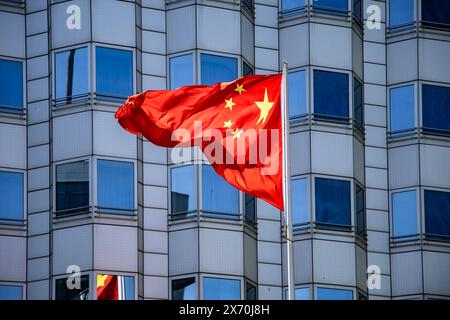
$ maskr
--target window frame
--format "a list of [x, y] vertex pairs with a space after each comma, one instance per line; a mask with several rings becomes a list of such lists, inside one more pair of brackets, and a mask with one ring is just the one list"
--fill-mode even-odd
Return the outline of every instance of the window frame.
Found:
[[[54, 222], [69, 219], [77, 219], [78, 217], [93, 216], [93, 210], [94, 200], [96, 196], [93, 185], [93, 167], [92, 160], [90, 156], [83, 156], [85, 157], [80, 157], [58, 161], [53, 162], [52, 167], [52, 181], [53, 179], [52, 194], [53, 197], [52, 202], [52, 214]], [[58, 215], [58, 211], [56, 209], [57, 195], [56, 184], [57, 180], [57, 176], [56, 167], [60, 165], [68, 164], [85, 161], [89, 162], [88, 163], [89, 184], [89, 209], [85, 212], [78, 213], [65, 215]]]
[[[3, 60], [21, 63], [22, 67], [22, 109], [16, 109], [10, 106], [2, 105], [0, 103], [0, 114], [7, 114], [8, 116], [12, 116], [16, 115], [18, 116], [22, 116], [26, 115], [27, 111], [27, 82], [32, 79], [28, 79], [27, 74], [27, 61], [23, 59], [19, 58], [12, 57], [6, 56], [0, 56], [0, 60]], [[7, 111], [3, 109], [9, 109], [12, 111]]]
[[[137, 176], [137, 160], [133, 159], [118, 158], [107, 156], [93, 156], [92, 160], [94, 163], [92, 170], [92, 174], [90, 177], [93, 183], [92, 188], [92, 194], [93, 200], [92, 207], [94, 215], [98, 216], [107, 217], [118, 217], [116, 216], [124, 217], [128, 217], [132, 218], [137, 216], [137, 187], [138, 183]], [[133, 182], [134, 193], [133, 198], [134, 208], [129, 210], [134, 212], [133, 214], [121, 213], [107, 213], [98, 211], [98, 182], [99, 182], [97, 174], [98, 174], [98, 160], [114, 161], [116, 162], [133, 163]]]
[[[181, 280], [190, 278], [194, 278], [195, 280], [195, 300], [200, 300], [200, 296], [199, 279], [200, 276], [199, 273], [188, 273], [190, 274], [186, 274], [170, 277], [169, 278], [169, 300], [174, 300], [172, 299], [173, 293], [172, 286], [172, 282], [177, 280]], [[190, 301], [188, 300], [179, 300], [182, 301]]]
[[[352, 71], [343, 70], [339, 70], [331, 68], [323, 67], [312, 67], [311, 70], [310, 88], [311, 92], [311, 97], [309, 101], [310, 107], [310, 113], [311, 117], [314, 122], [326, 123], [330, 123], [334, 125], [345, 126], [352, 125], [353, 121], [353, 81], [352, 79], [354, 75]], [[315, 108], [314, 83], [315, 78], [314, 71], [321, 71], [334, 73], [345, 74], [347, 75], [348, 83], [348, 104], [347, 109], [348, 115], [345, 120], [343, 116], [342, 121], [336, 120], [331, 120], [334, 118], [339, 118], [335, 116], [322, 115], [315, 112]]]
[[221, 274], [201, 274], [200, 277], [201, 282], [198, 282], [202, 285], [198, 286], [199, 290], [199, 295], [201, 298], [201, 300], [205, 300], [204, 297], [204, 278], [210, 278], [224, 280], [235, 280], [239, 281], [240, 285], [240, 299], [238, 300], [244, 300], [245, 294], [246, 294], [245, 289], [245, 285], [242, 283], [245, 283], [245, 279], [241, 278], [243, 277], [232, 276]]
[[90, 47], [90, 54], [92, 57], [92, 65], [88, 65], [93, 67], [91, 69], [91, 75], [92, 81], [91, 88], [92, 94], [96, 102], [102, 105], [107, 105], [120, 106], [123, 102], [114, 101], [98, 99], [97, 96], [97, 72], [96, 59], [97, 61], [96, 51], [97, 47], [109, 49], [112, 49], [126, 51], [130, 51], [132, 55], [132, 71], [131, 69], [132, 77], [132, 90], [131, 95], [136, 94], [137, 92], [137, 86], [136, 88], [137, 80], [136, 57], [136, 49], [133, 47], [122, 46], [109, 44], [105, 43], [93, 43]]
[[[423, 201], [421, 199], [421, 193], [418, 187], [408, 187], [406, 188], [401, 188], [393, 190], [390, 190], [389, 195], [389, 221], [390, 243], [396, 243], [416, 240], [422, 233], [422, 216], [421, 212], [425, 212], [419, 208], [423, 205]], [[393, 200], [393, 195], [396, 193], [409, 192], [414, 190], [416, 193], [416, 205], [415, 203], [416, 212], [415, 213], [416, 217], [417, 233], [413, 235], [409, 235], [397, 237], [394, 236], [394, 223]]]
[[[51, 69], [52, 73], [51, 90], [52, 97], [51, 98], [51, 105], [54, 111], [56, 109], [61, 109], [72, 106], [76, 106], [84, 104], [91, 101], [93, 91], [94, 71], [93, 66], [95, 66], [93, 62], [92, 55], [92, 45], [88, 43], [83, 43], [56, 49], [51, 51]], [[87, 76], [88, 74], [87, 85], [88, 90], [87, 94], [87, 98], [82, 100], [69, 103], [65, 102], [57, 102], [56, 95], [56, 56], [57, 54], [69, 51], [75, 49], [75, 50], [84, 48], [88, 49], [87, 50]]]
[[[388, 111], [386, 115], [387, 116], [388, 134], [389, 138], [393, 139], [411, 135], [416, 134], [420, 123], [421, 123], [421, 114], [419, 106], [419, 101], [421, 93], [419, 95], [417, 81], [410, 81], [405, 83], [393, 85], [387, 87], [387, 103]], [[414, 121], [414, 127], [409, 129], [404, 129], [397, 131], [393, 132], [391, 128], [392, 126], [392, 121], [391, 112], [392, 108], [391, 103], [391, 90], [394, 89], [406, 87], [413, 85], [414, 93], [413, 99], [414, 103], [413, 109]]]
[[27, 187], [28, 175], [28, 170], [24, 170], [5, 168], [1, 168], [0, 166], [0, 171], [14, 173], [18, 173], [22, 174], [23, 182], [22, 180], [23, 188], [23, 193], [22, 197], [23, 201], [23, 206], [22, 219], [20, 220], [11, 220], [14, 221], [19, 221], [19, 223], [12, 223], [8, 224], [2, 223], [2, 219], [0, 217], [0, 226], [9, 228], [16, 226], [23, 226], [27, 224], [28, 212], [28, 204], [27, 197], [28, 191], [29, 191]]
[[[313, 223], [314, 229], [319, 230], [322, 232], [327, 232], [350, 233], [355, 233], [355, 198], [355, 191], [354, 182], [352, 178], [339, 177], [319, 174], [313, 174], [311, 178], [311, 212]], [[318, 222], [316, 212], [316, 194], [315, 190], [316, 186], [316, 178], [321, 178], [349, 182], [350, 186], [349, 194], [350, 208], [350, 225], [347, 226], [349, 227], [348, 231], [343, 229], [348, 225], [340, 225], [338, 226], [342, 226], [342, 229], [335, 228], [333, 223], [329, 228], [325, 228], [317, 227], [318, 224], [323, 224], [323, 222]]]

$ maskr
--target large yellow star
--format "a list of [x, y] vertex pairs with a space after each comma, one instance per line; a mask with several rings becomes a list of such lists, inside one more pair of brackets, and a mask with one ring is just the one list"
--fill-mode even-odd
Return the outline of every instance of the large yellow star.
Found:
[[225, 99], [226, 106], [224, 107], [226, 108], [230, 108], [228, 109], [232, 110], [232, 107], [236, 104], [232, 102], [232, 98], [228, 99], [229, 100]]
[[236, 88], [233, 90], [236, 91], [240, 94], [245, 91], [246, 91], [243, 87], [243, 85], [236, 84]]
[[269, 112], [273, 106], [274, 104], [274, 102], [269, 102], [267, 90], [267, 88], [265, 88], [264, 100], [263, 101], [255, 102], [255, 103], [260, 110], [260, 115], [258, 120], [256, 124], [257, 126], [262, 120], [263, 124], [265, 122]]
[[231, 120], [227, 120], [229, 121], [225, 121], [223, 127], [226, 128], [231, 128], [231, 127], [233, 123]]
[[232, 133], [233, 139], [239, 138], [241, 134], [244, 131], [241, 129], [235, 129]]
[[97, 277], [97, 287], [103, 287], [105, 284], [106, 278], [107, 280], [108, 275], [106, 275], [98, 274]]

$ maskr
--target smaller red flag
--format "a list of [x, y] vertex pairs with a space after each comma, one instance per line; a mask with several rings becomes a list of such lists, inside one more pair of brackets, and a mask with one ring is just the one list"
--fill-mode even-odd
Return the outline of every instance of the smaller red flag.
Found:
[[106, 275], [98, 274], [97, 277], [97, 300], [119, 300], [119, 287], [118, 276], [116, 275]]

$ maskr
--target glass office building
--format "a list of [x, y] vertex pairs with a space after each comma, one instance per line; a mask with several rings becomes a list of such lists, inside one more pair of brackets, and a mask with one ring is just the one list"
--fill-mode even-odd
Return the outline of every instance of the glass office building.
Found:
[[[211, 84], [248, 75], [280, 72], [283, 59], [289, 61], [289, 104], [296, 299], [450, 299], [450, 0], [93, 0], [0, 0], [0, 299], [96, 299], [97, 275], [118, 275], [122, 299], [285, 299], [287, 286], [286, 253], [282, 214], [272, 206], [236, 190], [219, 178], [198, 152], [182, 151], [191, 157], [175, 161], [171, 150], [155, 146], [143, 138], [125, 132], [114, 119], [114, 113], [127, 96], [149, 89], [172, 89], [191, 84]], [[79, 280], [75, 289], [68, 285], [74, 277]]]

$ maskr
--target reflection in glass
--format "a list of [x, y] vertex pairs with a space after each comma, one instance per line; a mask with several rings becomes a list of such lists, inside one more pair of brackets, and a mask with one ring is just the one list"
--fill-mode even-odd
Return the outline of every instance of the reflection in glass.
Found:
[[431, 132], [437, 132], [443, 134], [450, 134], [450, 87], [437, 86], [424, 84], [422, 87], [422, 97], [423, 119], [423, 126], [426, 131]]
[[107, 160], [97, 160], [97, 193], [98, 211], [107, 213], [128, 214], [134, 214], [134, 164], [130, 162], [115, 161]]
[[359, 23], [363, 22], [362, 21], [362, 0], [353, 0], [353, 15], [358, 22]]
[[365, 208], [364, 190], [356, 184], [355, 185], [355, 202], [356, 224], [356, 232], [361, 235], [365, 234], [366, 229]]
[[410, 85], [406, 86], [400, 87], [390, 89], [390, 129], [392, 133], [407, 132], [413, 130], [415, 126], [414, 105], [414, 85]]
[[96, 91], [98, 99], [110, 101], [122, 101], [129, 96], [133, 94], [133, 52], [128, 50], [124, 50], [101, 47], [96, 47]]
[[211, 85], [220, 82], [227, 82], [235, 80], [237, 77], [238, 72], [237, 63], [237, 59], [235, 58], [206, 54], [201, 54], [200, 58], [201, 62], [201, 83], [205, 85]]
[[450, 29], [450, 0], [424, 0], [420, 3], [422, 3], [422, 9], [421, 11], [423, 24], [430, 27], [435, 27], [439, 28]]
[[450, 241], [450, 192], [446, 192], [430, 190], [425, 190], [424, 193], [425, 221], [425, 231], [427, 238], [432, 239]]
[[24, 182], [22, 173], [0, 171], [0, 223], [7, 224], [11, 224], [20, 223], [23, 221], [24, 209]]
[[202, 196], [203, 212], [208, 215], [228, 219], [239, 219], [239, 194], [238, 190], [226, 182], [222, 177], [218, 175], [210, 165], [202, 165]]
[[346, 13], [348, 10], [348, 0], [313, 0], [312, 2], [313, 8], [317, 10], [318, 9], [334, 13]]
[[[310, 295], [310, 289], [309, 287], [305, 287], [303, 288], [295, 288], [295, 300], [311, 300]], [[288, 293], [288, 289], [285, 289], [284, 292], [284, 300], [289, 300]]]
[[[89, 296], [89, 275], [84, 275], [80, 277], [80, 288], [69, 288], [67, 282], [68, 278], [57, 279], [55, 283], [55, 300], [88, 300]], [[70, 279], [69, 281], [71, 284], [72, 282]]]
[[256, 224], [256, 199], [255, 197], [251, 195], [245, 194], [245, 216], [247, 221], [254, 224], [255, 222]]
[[306, 177], [301, 179], [297, 179], [291, 180], [291, 188], [292, 196], [291, 200], [292, 210], [292, 221], [293, 225], [301, 225], [309, 222], [309, 211], [308, 188], [308, 181]]
[[318, 287], [317, 290], [317, 300], [353, 300], [353, 291], [351, 290], [339, 289], [328, 288], [324, 288]]
[[22, 111], [23, 107], [23, 70], [22, 63], [17, 61], [6, 60], [0, 59], [0, 111], [5, 112], [18, 112]]
[[134, 283], [135, 281], [133, 276], [110, 275], [106, 274], [97, 274], [97, 300], [135, 300], [135, 287]]
[[350, 231], [351, 219], [350, 192], [350, 182], [347, 181], [323, 178], [315, 178], [315, 199], [316, 221], [317, 228], [323, 228], [347, 231]]
[[88, 48], [84, 47], [61, 52], [55, 54], [55, 95], [56, 103], [70, 103], [78, 101], [81, 99], [86, 98], [89, 91], [88, 86]]
[[257, 300], [257, 296], [256, 287], [250, 283], [248, 282], [246, 282], [246, 300], [253, 301]]
[[306, 102], [306, 71], [302, 70], [288, 73], [288, 97], [289, 117], [292, 118], [303, 116], [307, 113]]
[[282, 0], [281, 3], [281, 10], [285, 12], [285, 11], [289, 11], [302, 8], [305, 7], [305, 0]]
[[247, 64], [248, 63], [243, 62], [243, 76], [253, 75], [254, 73], [253, 69]]
[[172, 215], [176, 213], [176, 218], [182, 218], [187, 216], [186, 213], [193, 213], [196, 209], [196, 187], [195, 168], [193, 165], [177, 167], [171, 169], [171, 211]]
[[361, 82], [354, 78], [354, 95], [353, 99], [354, 107], [354, 121], [356, 126], [361, 129], [363, 128], [363, 99], [362, 86]]
[[58, 165], [56, 167], [56, 213], [58, 216], [74, 214], [87, 212], [89, 209], [89, 165], [88, 160]]
[[23, 288], [22, 286], [10, 285], [0, 285], [0, 301], [5, 300], [23, 300]]
[[188, 55], [183, 55], [175, 57], [170, 58], [169, 62], [170, 74], [170, 89], [174, 90], [181, 87], [194, 84], [193, 75], [193, 54], [186, 54]]
[[349, 82], [348, 75], [344, 73], [330, 72], [328, 71], [314, 70], [314, 114], [320, 118], [323, 118], [329, 121], [333, 121], [344, 122], [348, 121], [349, 111], [349, 97], [348, 93], [349, 87]]
[[189, 278], [173, 280], [172, 283], [172, 300], [196, 300], [196, 297], [195, 278], [193, 277]]
[[416, 193], [415, 189], [410, 191], [392, 193], [392, 205], [393, 227], [393, 237], [398, 239], [401, 238], [405, 239], [411, 236], [414, 236], [418, 234], [417, 218], [416, 199]]
[[203, 300], [241, 300], [240, 287], [240, 280], [226, 279], [221, 278], [203, 277]]
[[389, 26], [392, 30], [392, 28], [398, 28], [407, 26], [413, 24], [414, 20], [414, 0], [389, 0]]

